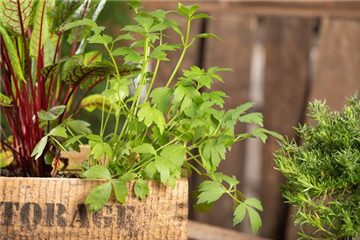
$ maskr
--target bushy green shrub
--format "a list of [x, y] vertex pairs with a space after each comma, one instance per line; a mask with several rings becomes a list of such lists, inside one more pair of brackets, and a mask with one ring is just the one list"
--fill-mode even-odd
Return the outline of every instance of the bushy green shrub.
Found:
[[295, 224], [301, 225], [300, 239], [351, 239], [359, 235], [360, 229], [360, 102], [357, 94], [348, 101], [350, 106], [345, 106], [342, 112], [332, 112], [324, 102], [316, 101], [308, 106], [310, 111], [309, 117], [318, 123], [312, 126], [308, 125], [299, 126], [296, 130], [301, 140], [301, 146], [294, 141], [285, 140], [281, 142], [281, 149], [275, 155], [276, 168], [286, 177], [286, 184], [281, 186], [281, 190], [288, 203], [296, 207]]

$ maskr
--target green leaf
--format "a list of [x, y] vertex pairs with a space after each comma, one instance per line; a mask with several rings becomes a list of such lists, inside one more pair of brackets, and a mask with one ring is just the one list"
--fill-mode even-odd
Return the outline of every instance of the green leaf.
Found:
[[107, 182], [105, 183], [100, 185], [91, 190], [84, 203], [85, 205], [89, 204], [90, 205], [89, 208], [90, 212], [95, 212], [102, 208], [108, 201], [110, 197], [112, 189], [112, 187], [111, 182]]
[[125, 182], [131, 181], [132, 180], [136, 178], [137, 176], [137, 174], [133, 173], [126, 173], [119, 178], [119, 179]]
[[128, 189], [126, 184], [123, 180], [117, 179], [119, 180], [113, 180], [112, 182], [115, 194], [116, 199], [121, 203], [123, 204], [125, 203], [126, 197], [128, 194]]
[[35, 160], [37, 160], [42, 155], [47, 143], [48, 138], [47, 134], [46, 136], [42, 137], [40, 141], [37, 144], [33, 150], [32, 155], [31, 153], [31, 157], [34, 157], [35, 155]]
[[[8, 52], [12, 67], [13, 67], [14, 72], [19, 78], [25, 82], [26, 82], [22, 69], [15, 46], [13, 42], [5, 29], [0, 25], [0, 31], [2, 39], [5, 45]], [[3, 1], [0, 3], [2, 6]]]
[[[198, 204], [198, 203], [193, 205], [194, 210], [199, 211], [205, 213], [209, 212], [213, 207], [214, 206], [214, 202], [210, 203], [204, 203]], [[200, 193], [199, 191], [192, 191], [192, 197], [195, 201], [197, 200]]]
[[237, 107], [233, 113], [232, 118], [235, 119], [236, 119], [241, 115], [246, 112], [246, 111], [254, 106], [254, 103], [250, 102], [248, 102], [246, 103], [241, 105]]
[[173, 163], [167, 158], [162, 156], [156, 156], [155, 161], [154, 163], [157, 170], [160, 174], [160, 181], [165, 185], [167, 184], [170, 174], [171, 171], [174, 167]]
[[[95, 21], [94, 21], [90, 19], [85, 18], [83, 19], [71, 22], [66, 24], [62, 27], [62, 31], [64, 31], [77, 27], [83, 26], [98, 27], [98, 26]], [[101, 27], [104, 29], [106, 28]]]
[[49, 30], [48, 23], [48, 19], [47, 15], [46, 8], [49, 3], [46, 1], [42, 0], [38, 2], [36, 10], [32, 32], [30, 42], [30, 56], [31, 56], [37, 59], [39, 51], [41, 51], [43, 45], [48, 37]]
[[121, 34], [123, 35], [119, 35], [114, 41], [113, 39], [113, 43], [118, 42], [116, 41], [127, 40], [135, 40], [135, 38], [130, 34]]
[[140, 111], [138, 113], [138, 120], [140, 121], [144, 121], [145, 125], [148, 127], [153, 123], [155, 123], [158, 127], [160, 131], [161, 134], [163, 134], [166, 123], [165, 120], [163, 113], [158, 110], [158, 109], [151, 107], [149, 102], [147, 102], [143, 104], [142, 103]]
[[170, 159], [177, 169], [180, 169], [185, 159], [185, 149], [183, 145], [179, 144], [172, 144], [174, 145], [169, 145], [164, 148], [162, 150], [160, 155], [168, 159]]
[[156, 153], [156, 151], [152, 145], [147, 143], [145, 143], [141, 145], [134, 148], [133, 151], [139, 154], [144, 153], [149, 153], [154, 155], [158, 155]]
[[150, 194], [148, 185], [147, 184], [144, 180], [140, 179], [139, 179], [135, 182], [134, 187], [134, 192], [136, 196], [142, 200], [146, 198]]
[[223, 174], [224, 173], [216, 172], [218, 173], [214, 173], [214, 176], [219, 180], [227, 182], [229, 184], [230, 188], [237, 185], [238, 183], [239, 185], [239, 181], [234, 177], [236, 176], [231, 177]]
[[244, 123], [252, 123], [256, 124], [260, 126], [263, 126], [263, 117], [262, 113], [257, 113], [258, 112], [254, 113], [250, 113], [239, 117], [239, 120]]
[[59, 105], [61, 106], [56, 106], [52, 108], [48, 111], [40, 110], [37, 114], [39, 118], [40, 119], [46, 121], [51, 121], [56, 119], [62, 115], [66, 108], [66, 106], [64, 105]]
[[[87, 79], [94, 77], [105, 77], [113, 73], [114, 69], [112, 65], [107, 62], [97, 62], [93, 63], [88, 66], [84, 66], [79, 64], [73, 64], [72, 59], [69, 59], [65, 64], [68, 62], [69, 61], [70, 66], [64, 73], [65, 77], [62, 78], [62, 80], [71, 85], [80, 83]], [[64, 66], [65, 69], [65, 65]]]
[[203, 149], [203, 155], [205, 159], [210, 160], [211, 160], [212, 166], [215, 166], [213, 167], [217, 168], [221, 160], [226, 158], [225, 157], [226, 149], [223, 143], [217, 142], [215, 142], [217, 141], [213, 139], [206, 142], [205, 143]]
[[261, 211], [263, 211], [263, 208], [260, 201], [257, 199], [253, 198], [249, 198], [247, 199], [246, 199], [244, 203], [247, 205], [257, 209]]
[[75, 120], [71, 119], [63, 123], [73, 131], [80, 134], [88, 134], [92, 132], [90, 128], [90, 124], [87, 122], [80, 120]]
[[64, 146], [67, 147], [68, 147], [79, 141], [83, 136], [84, 138], [84, 135], [79, 135], [68, 139], [65, 143]]
[[142, 56], [136, 51], [135, 50], [128, 47], [121, 47], [116, 49], [112, 52], [113, 56], [125, 56], [124, 59], [125, 61], [130, 62], [138, 62], [142, 60]]
[[11, 151], [3, 151], [3, 149], [0, 153], [0, 168], [4, 168], [8, 166], [12, 163], [13, 159], [14, 159], [13, 154]]
[[168, 109], [170, 105], [172, 96], [174, 92], [172, 89], [164, 87], [160, 87], [153, 90], [150, 95], [151, 99], [151, 103], [155, 105], [156, 103], [156, 106], [155, 107], [163, 113], [165, 113]]
[[202, 33], [204, 34], [199, 34], [194, 36], [194, 39], [201, 38], [214, 38], [218, 40], [223, 42], [223, 40], [214, 34], [210, 33]]
[[11, 107], [12, 105], [12, 99], [2, 93], [0, 93], [0, 105], [6, 107]]
[[244, 218], [246, 214], [246, 205], [244, 203], [240, 203], [236, 208], [234, 212], [233, 226], [234, 226], [238, 224], [243, 221]]
[[61, 137], [66, 139], [68, 138], [68, 134], [66, 133], [66, 129], [64, 127], [58, 126], [54, 128], [50, 131], [49, 135]]
[[213, 18], [213, 17], [209, 15], [204, 13], [200, 13], [200, 14], [193, 15], [192, 18], [193, 19], [206, 19]]
[[138, 33], [143, 34], [144, 30], [144, 29], [139, 26], [135, 25], [128, 25], [126, 26], [120, 30], [122, 31], [126, 31]]
[[262, 226], [262, 222], [259, 214], [253, 209], [249, 207], [246, 207], [248, 212], [251, 225], [252, 230], [254, 234], [256, 234], [261, 226]]
[[[109, 98], [102, 96], [104, 95], [98, 94], [92, 94], [94, 95], [90, 95], [82, 99], [81, 104], [80, 102], [80, 107], [84, 108], [85, 110], [89, 112], [93, 112], [95, 109], [99, 109], [102, 110], [103, 108], [103, 102], [104, 104], [104, 109], [106, 112], [110, 112], [115, 113], [115, 110], [114, 105], [111, 109], [111, 105], [113, 105], [110, 101]], [[105, 103], [104, 101], [105, 99]]]
[[80, 0], [77, 0], [73, 1], [58, 1], [53, 15], [53, 18], [51, 30], [53, 32], [58, 29], [60, 28], [73, 17], [73, 15], [78, 9], [81, 5], [82, 1]]
[[85, 53], [84, 58], [84, 63], [83, 61], [84, 66], [88, 66], [93, 63], [96, 62], [101, 62], [102, 60], [102, 55], [100, 51], [93, 51]]
[[138, 10], [141, 6], [141, 1], [139, 0], [134, 0], [130, 1], [127, 1], [127, 4], [134, 10]]
[[200, 193], [198, 197], [198, 204], [203, 203], [210, 203], [214, 202], [220, 198], [225, 192], [221, 185], [219, 183], [211, 181], [204, 181], [199, 185], [199, 189]]
[[166, 50], [167, 51], [174, 51], [180, 47], [177, 45], [173, 45], [163, 44], [155, 48], [152, 52], [149, 57], [152, 58], [159, 60], [165, 61], [169, 61], [169, 59], [165, 57], [167, 56]]
[[96, 143], [91, 148], [91, 154], [95, 157], [93, 158], [98, 159], [100, 158], [106, 154], [110, 157], [112, 157], [112, 153], [113, 154], [111, 146], [107, 143], [102, 142], [98, 142]]
[[154, 22], [154, 19], [149, 17], [135, 17], [134, 20], [140, 24], [144, 29], [146, 32], [150, 32], [149, 31], [151, 27]]
[[54, 151], [47, 151], [44, 156], [44, 158], [45, 164], [50, 165], [52, 164], [56, 154]]
[[151, 163], [147, 164], [144, 170], [144, 172], [145, 178], [151, 180], [156, 172], [156, 168], [154, 162], [149, 162]]
[[[21, 28], [23, 27], [24, 33], [26, 33], [29, 26], [31, 22], [33, 16], [32, 14], [34, 10], [34, 6], [38, 1], [20, 1], [2, 0], [0, 3], [0, 21], [3, 27], [10, 30], [12, 34], [17, 36], [21, 36], [22, 32]], [[3, 33], [1, 32], [1, 33], [3, 37]], [[21, 17], [20, 14], [18, 14], [21, 13]]]
[[83, 178], [92, 179], [111, 179], [111, 175], [109, 171], [105, 166], [101, 165], [96, 165], [91, 167], [90, 168], [90, 169], [86, 171], [83, 174], [79, 175]]

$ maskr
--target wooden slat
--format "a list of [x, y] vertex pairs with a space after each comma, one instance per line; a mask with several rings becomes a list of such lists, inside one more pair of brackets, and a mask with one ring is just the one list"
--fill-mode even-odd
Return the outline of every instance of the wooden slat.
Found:
[[[215, 12], [213, 11], [228, 13], [233, 13], [269, 16], [280, 16], [313, 17], [339, 17], [360, 18], [360, 1], [280, 1], [246, 1], [242, 0], [236, 1], [186, 1], [186, 0], [181, 3], [188, 4], [199, 4], [202, 11], [209, 12]], [[145, 1], [153, 4], [158, 8], [163, 8], [163, 7], [176, 9], [178, 2], [174, 0], [166, 1], [157, 1], [149, 0]]]
[[270, 239], [261, 238], [254, 235], [246, 234], [235, 231], [222, 228], [193, 221], [189, 221], [188, 224], [188, 239], [191, 240], [220, 240], [218, 239], [225, 240], [268, 240]]
[[[292, 127], [298, 125], [302, 118], [305, 99], [308, 73], [310, 45], [312, 37], [313, 21], [301, 18], [286, 18], [271, 17], [263, 19], [265, 20], [263, 28], [264, 32], [263, 42], [266, 53], [265, 76], [264, 122], [265, 128], [275, 131], [290, 138], [295, 137]], [[287, 211], [287, 207], [284, 203], [277, 185], [281, 184], [284, 181], [279, 172], [274, 170], [273, 152], [279, 149], [276, 139], [270, 138], [264, 147], [263, 160], [262, 202], [264, 206], [263, 219], [262, 236], [277, 239], [283, 239], [286, 222]]]
[[341, 110], [346, 102], [345, 97], [350, 97], [356, 90], [360, 92], [360, 21], [358, 20], [325, 18], [322, 21], [320, 29], [318, 55], [315, 67], [313, 84], [313, 88], [310, 100], [317, 99], [326, 99], [328, 103], [333, 110]]
[[[249, 97], [249, 86], [250, 64], [254, 31], [256, 26], [256, 19], [252, 17], [242, 17], [235, 14], [213, 14], [217, 21], [209, 20], [207, 23], [207, 32], [218, 34], [225, 42], [225, 43], [212, 39], [207, 39], [205, 44], [204, 67], [207, 68], [213, 66], [234, 68], [234, 72], [228, 72], [220, 73], [224, 80], [225, 84], [218, 82], [214, 84], [211, 90], [220, 90], [225, 92], [230, 96], [226, 100], [225, 109], [234, 108], [248, 101]], [[205, 215], [205, 214], [195, 212], [193, 216], [195, 220], [223, 227], [230, 228], [233, 226], [232, 219], [233, 212], [231, 199], [225, 198], [221, 198], [215, 205], [214, 209]], [[244, 156], [244, 144], [242, 142], [234, 144], [230, 152], [226, 155], [226, 160], [221, 162], [218, 170], [229, 175], [235, 175], [240, 180], [242, 176], [242, 167]], [[240, 126], [236, 129], [237, 133], [246, 131], [245, 126]], [[196, 187], [202, 181], [199, 177], [195, 182]]]

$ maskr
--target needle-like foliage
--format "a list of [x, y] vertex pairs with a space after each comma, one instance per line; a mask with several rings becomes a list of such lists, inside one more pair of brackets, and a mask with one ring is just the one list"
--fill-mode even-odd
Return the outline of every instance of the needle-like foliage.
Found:
[[281, 142], [281, 149], [275, 155], [276, 168], [286, 177], [286, 184], [281, 187], [282, 192], [288, 203], [296, 207], [295, 224], [299, 224], [304, 227], [299, 233], [300, 239], [351, 239], [359, 235], [360, 231], [360, 102], [356, 94], [353, 98], [348, 99], [349, 105], [344, 107], [342, 112], [332, 112], [324, 102], [316, 101], [308, 106], [310, 111], [309, 117], [318, 123], [314, 125], [303, 125], [296, 129], [302, 141], [300, 146], [294, 141], [285, 140]]

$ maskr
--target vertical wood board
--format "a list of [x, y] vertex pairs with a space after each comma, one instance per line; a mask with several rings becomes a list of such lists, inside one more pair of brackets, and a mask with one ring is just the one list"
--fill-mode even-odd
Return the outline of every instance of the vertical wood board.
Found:
[[[302, 118], [307, 86], [308, 76], [309, 57], [313, 25], [313, 21], [308, 19], [269, 17], [264, 19], [263, 34], [263, 42], [266, 52], [265, 75], [265, 96], [263, 114], [264, 112], [264, 127], [283, 135], [287, 135], [290, 139], [296, 136], [292, 127], [298, 125]], [[262, 236], [270, 238], [279, 239], [283, 239], [286, 223], [287, 207], [283, 202], [280, 191], [277, 187], [284, 181], [280, 173], [274, 170], [275, 165], [273, 159], [273, 154], [279, 147], [275, 138], [270, 138], [264, 146], [263, 159], [262, 203], [264, 207], [263, 218]]]

